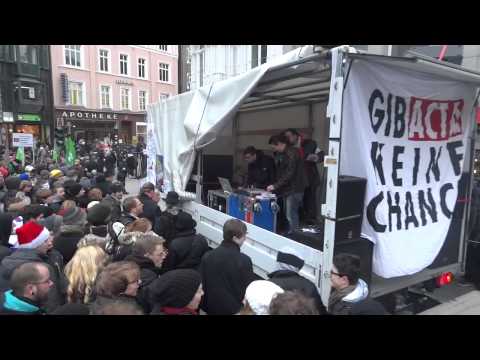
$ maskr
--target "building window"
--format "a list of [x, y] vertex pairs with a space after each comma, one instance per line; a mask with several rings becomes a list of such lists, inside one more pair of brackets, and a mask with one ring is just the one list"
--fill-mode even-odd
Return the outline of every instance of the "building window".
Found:
[[161, 51], [163, 51], [167, 52], [168, 50], [168, 45], [158, 45], [158, 49]]
[[163, 82], [169, 82], [169, 64], [164, 63], [160, 63], [159, 66], [159, 80]]
[[167, 93], [161, 93], [160, 96], [160, 100], [162, 101], [167, 99], [171, 96]]
[[77, 106], [83, 106], [84, 104], [84, 96], [83, 83], [79, 82], [70, 81], [69, 84], [69, 99], [70, 105]]
[[70, 66], [81, 67], [81, 45], [65, 45], [65, 64]]
[[128, 55], [126, 54], [120, 54], [120, 74], [124, 75], [128, 75]]
[[139, 90], [139, 109], [140, 111], [144, 111], [146, 110], [147, 100], [147, 92], [144, 90]]
[[22, 63], [37, 65], [38, 63], [38, 58], [37, 47], [32, 45], [18, 45], [19, 51], [19, 61]]
[[138, 77], [144, 79], [146, 78], [145, 73], [145, 68], [146, 60], [143, 58], [139, 58], [138, 61]]
[[104, 108], [112, 108], [111, 103], [111, 86], [103, 85], [102, 84], [100, 89], [101, 99], [101, 107]]
[[109, 67], [110, 59], [110, 51], [106, 49], [100, 49], [99, 52], [99, 65], [100, 71], [105, 72], [110, 72], [110, 65]]
[[21, 87], [22, 99], [27, 100], [35, 100], [37, 96], [36, 95], [35, 87], [33, 86], [24, 86], [22, 85]]
[[130, 99], [131, 93], [129, 88], [120, 88], [121, 94], [121, 109], [124, 110], [131, 110], [131, 103]]

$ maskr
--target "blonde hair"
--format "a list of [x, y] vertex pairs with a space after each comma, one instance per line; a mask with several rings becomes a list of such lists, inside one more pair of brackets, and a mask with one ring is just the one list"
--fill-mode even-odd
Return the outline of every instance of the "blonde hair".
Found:
[[71, 200], [65, 200], [62, 205], [61, 208], [65, 210], [71, 208], [75, 208], [76, 206], [76, 205], [75, 201]]
[[66, 265], [65, 270], [66, 277], [68, 278], [69, 284], [67, 291], [67, 301], [70, 303], [89, 303], [92, 299], [92, 295], [97, 276], [103, 268], [107, 259], [107, 254], [98, 245], [86, 245], [88, 246], [79, 247], [70, 262]]

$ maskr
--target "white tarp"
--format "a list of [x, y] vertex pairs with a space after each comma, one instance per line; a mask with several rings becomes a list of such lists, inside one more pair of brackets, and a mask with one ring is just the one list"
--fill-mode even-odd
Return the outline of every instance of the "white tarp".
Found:
[[351, 70], [344, 94], [341, 159], [341, 174], [368, 178], [362, 230], [375, 243], [373, 265], [374, 272], [385, 278], [414, 274], [430, 265], [438, 254], [446, 238], [457, 196], [457, 188], [462, 169], [472, 122], [475, 89], [472, 85], [389, 65], [378, 64], [356, 59]]
[[[312, 46], [306, 46], [294, 50], [261, 66], [254, 68], [248, 72], [230, 79], [220, 81], [193, 91], [179, 95], [149, 106], [147, 110], [147, 121], [148, 143], [155, 142], [156, 152], [150, 147], [148, 154], [150, 160], [155, 159], [157, 154], [163, 155], [164, 164], [164, 176], [167, 184], [166, 188], [174, 190], [183, 195], [195, 161], [195, 150], [199, 149], [214, 141], [217, 135], [233, 118], [237, 109], [271, 67], [297, 60], [312, 54]], [[148, 180], [155, 183], [154, 171], [149, 168]]]

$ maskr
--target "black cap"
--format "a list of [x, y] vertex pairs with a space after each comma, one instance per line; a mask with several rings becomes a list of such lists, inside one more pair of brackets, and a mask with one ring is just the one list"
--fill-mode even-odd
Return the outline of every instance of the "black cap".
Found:
[[176, 269], [168, 272], [161, 276], [152, 283], [149, 288], [150, 292], [150, 300], [153, 305], [159, 305], [163, 307], [167, 307], [182, 308], [188, 305], [193, 299], [201, 283], [201, 276], [197, 271], [190, 269]]
[[176, 217], [175, 222], [175, 226], [178, 231], [182, 231], [194, 229], [195, 228], [197, 224], [196, 222], [189, 213], [182, 211], [180, 211]]
[[111, 216], [111, 211], [110, 207], [101, 203], [99, 203], [87, 210], [87, 219], [90, 224], [94, 226], [97, 226], [106, 225], [109, 223]]
[[179, 202], [179, 194], [174, 191], [169, 191], [167, 195], [166, 200], [165, 200], [167, 204], [172, 205], [178, 204]]

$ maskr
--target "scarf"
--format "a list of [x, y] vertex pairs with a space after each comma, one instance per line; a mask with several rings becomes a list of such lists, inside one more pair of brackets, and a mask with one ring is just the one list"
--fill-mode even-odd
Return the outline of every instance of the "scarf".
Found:
[[335, 290], [331, 293], [328, 304], [328, 309], [330, 310], [332, 306], [341, 301], [346, 296], [350, 293], [355, 290], [356, 286], [357, 285], [349, 285], [349, 286], [343, 289], [339, 290]]

